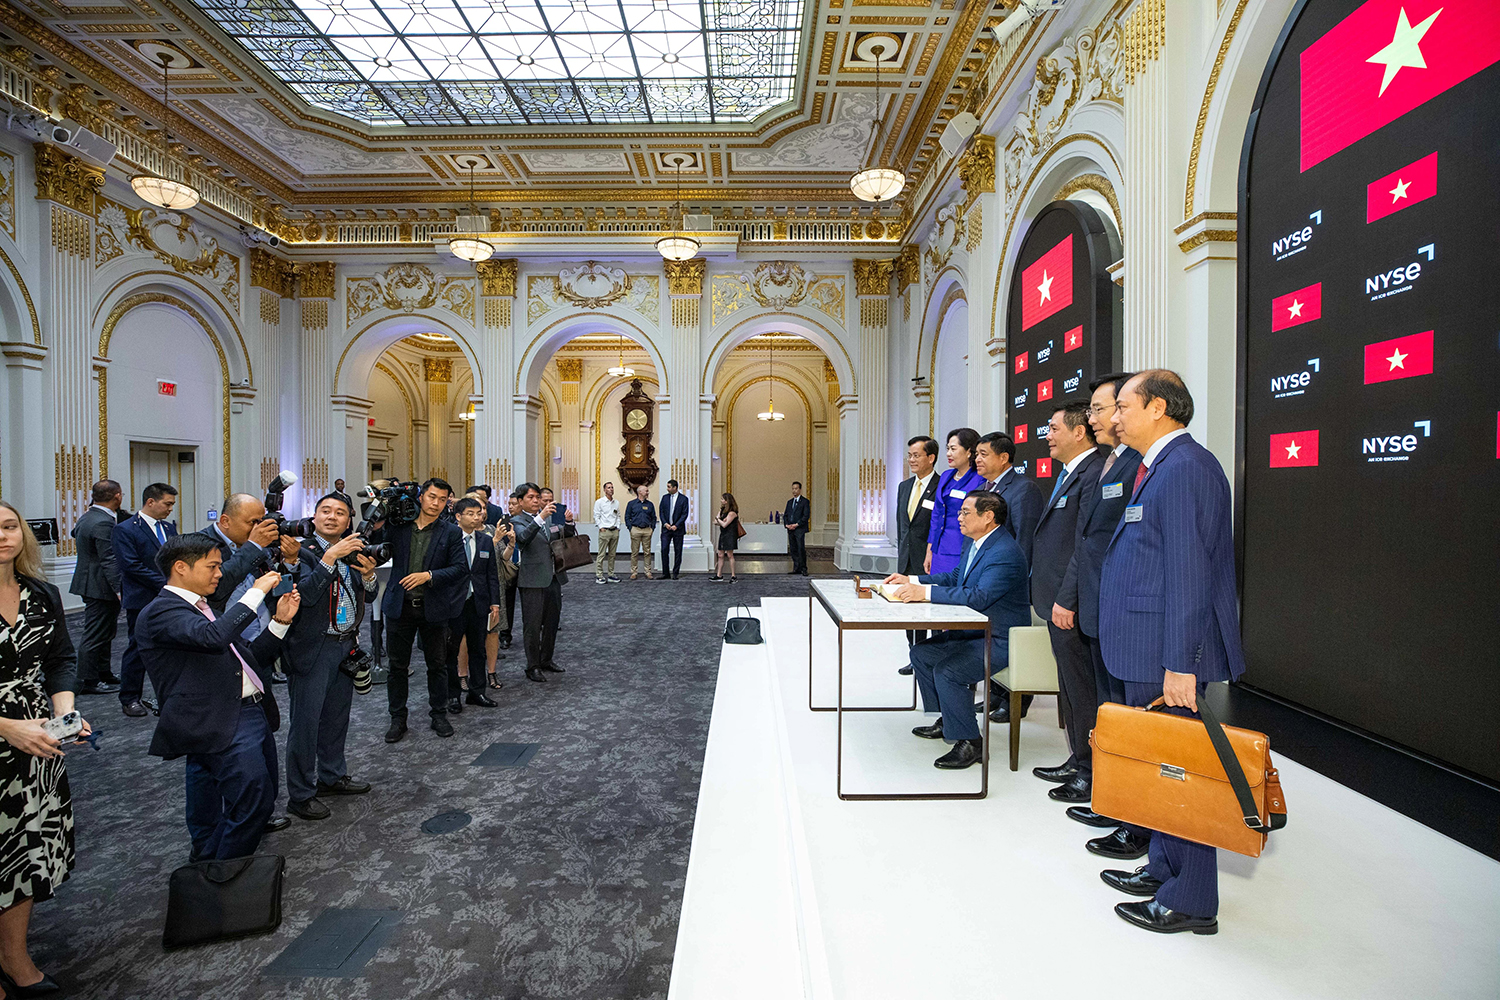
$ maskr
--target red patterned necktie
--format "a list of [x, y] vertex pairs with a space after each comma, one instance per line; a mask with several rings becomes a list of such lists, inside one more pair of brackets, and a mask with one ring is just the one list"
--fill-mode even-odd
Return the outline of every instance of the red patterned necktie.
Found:
[[1148, 473], [1148, 468], [1143, 462], [1138, 469], [1134, 483], [1132, 496], [1137, 492]]

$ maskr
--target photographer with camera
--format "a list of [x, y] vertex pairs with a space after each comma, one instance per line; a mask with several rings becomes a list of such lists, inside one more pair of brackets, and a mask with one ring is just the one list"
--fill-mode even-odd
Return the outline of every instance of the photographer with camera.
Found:
[[[198, 534], [215, 543], [222, 557], [221, 576], [216, 589], [206, 597], [215, 615], [222, 615], [226, 607], [252, 587], [257, 577], [268, 571], [279, 552], [279, 525], [267, 517], [265, 505], [253, 495], [239, 492], [224, 499], [218, 520]], [[242, 635], [249, 642], [266, 627], [270, 617], [269, 610], [262, 603], [256, 620], [247, 625]]]
[[460, 585], [470, 572], [463, 556], [462, 533], [455, 522], [442, 519], [453, 491], [449, 484], [438, 477], [423, 482], [418, 492], [414, 484], [397, 484], [378, 491], [380, 511], [372, 504], [367, 515], [381, 523], [368, 537], [371, 543], [389, 542], [391, 549], [391, 584], [387, 587], [381, 604], [390, 664], [387, 688], [391, 724], [385, 736], [387, 743], [399, 742], [407, 732], [408, 667], [415, 638], [420, 631], [426, 668], [431, 728], [442, 738], [454, 734], [448, 718], [448, 693], [446, 655], [449, 622], [460, 612], [465, 592]]
[[544, 672], [563, 673], [553, 662], [556, 633], [560, 617], [562, 576], [556, 572], [550, 542], [563, 536], [563, 528], [549, 523], [556, 506], [543, 503], [540, 487], [533, 483], [522, 483], [514, 492], [523, 512], [514, 517], [512, 524], [520, 557], [520, 568], [517, 581], [522, 607], [527, 679], [537, 682], [547, 681]]
[[289, 677], [290, 722], [286, 754], [288, 811], [306, 821], [327, 818], [332, 812], [317, 796], [356, 795], [370, 791], [370, 784], [352, 779], [346, 771], [345, 746], [357, 674], [362, 666], [368, 680], [368, 655], [358, 648], [359, 631], [367, 607], [377, 592], [376, 558], [367, 552], [365, 539], [351, 531], [353, 507], [334, 491], [319, 499], [311, 523], [314, 535], [300, 546], [295, 538], [283, 537], [282, 554], [295, 569], [296, 588], [301, 596], [301, 610], [286, 637], [284, 657]]

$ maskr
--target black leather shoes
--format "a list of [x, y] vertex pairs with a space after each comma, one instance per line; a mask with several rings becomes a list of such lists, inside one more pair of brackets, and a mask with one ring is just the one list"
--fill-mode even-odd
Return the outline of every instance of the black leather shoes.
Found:
[[934, 761], [934, 766], [941, 769], [964, 769], [980, 761], [983, 753], [982, 740], [978, 739], [968, 739], [958, 741], [950, 752]]
[[395, 743], [401, 740], [407, 732], [407, 725], [404, 719], [394, 719], [384, 737], [386, 743]]
[[466, 704], [484, 707], [497, 707], [497, 703], [483, 694], [479, 692], [471, 690], [465, 697]]
[[6, 973], [0, 972], [0, 993], [8, 998], [13, 997], [22, 1000], [50, 995], [61, 991], [59, 985], [45, 974], [38, 982], [25, 986], [18, 986]]
[[1101, 880], [1112, 888], [1129, 895], [1149, 898], [1154, 897], [1161, 885], [1162, 881], [1146, 873], [1146, 867], [1142, 866], [1132, 873], [1118, 870], [1106, 870], [1100, 873]]
[[267, 821], [263, 833], [268, 834], [278, 832], [290, 826], [290, 818], [284, 816], [273, 816]]
[[455, 731], [445, 715], [432, 716], [431, 726], [432, 730], [440, 737], [451, 737]]
[[113, 673], [105, 672], [101, 672], [98, 678], [99, 682], [119, 685], [121, 682], [121, 678]]
[[1055, 767], [1038, 767], [1033, 769], [1034, 776], [1046, 781], [1062, 784], [1067, 782], [1077, 774], [1078, 769], [1076, 763], [1070, 759], [1062, 764]]
[[288, 812], [305, 820], [314, 821], [326, 819], [331, 815], [331, 810], [316, 798], [312, 798], [302, 802], [289, 801], [287, 808]]
[[[1008, 723], [1010, 719], [1009, 697], [1008, 694], [990, 714], [989, 718], [992, 723]], [[1032, 696], [1023, 696], [1021, 700], [1022, 708], [1020, 718], [1024, 719], [1028, 713]], [[995, 704], [992, 699], [992, 706]]]
[[939, 718], [936, 722], [928, 726], [920, 726], [912, 729], [912, 734], [925, 739], [943, 739], [942, 720]]
[[1089, 840], [1086, 845], [1088, 851], [1100, 856], [1121, 860], [1134, 860], [1147, 856], [1150, 840], [1149, 835], [1137, 837], [1126, 828], [1122, 826], [1107, 836]]
[[1091, 798], [1091, 781], [1076, 773], [1068, 782], [1048, 791], [1048, 797], [1056, 801], [1075, 803], [1088, 802]]
[[448, 700], [447, 707], [447, 711], [451, 714], [461, 714], [463, 709], [463, 701], [458, 697], [453, 697]]
[[545, 682], [547, 679], [540, 669], [527, 667], [525, 671], [525, 675], [527, 679], [536, 682]]
[[546, 672], [553, 673], [566, 673], [565, 669], [558, 666], [554, 663], [542, 664], [539, 669]]
[[136, 718], [145, 717], [148, 713], [146, 708], [138, 698], [128, 702], [122, 703], [122, 710], [123, 714], [129, 717]]
[[1192, 916], [1172, 910], [1151, 899], [1139, 902], [1123, 903], [1115, 905], [1115, 912], [1128, 922], [1148, 930], [1159, 933], [1177, 933], [1187, 931], [1202, 935], [1217, 934], [1217, 919]]
[[1109, 828], [1121, 826], [1119, 821], [1093, 812], [1091, 808], [1084, 806], [1071, 806], [1066, 810], [1066, 814], [1069, 818], [1088, 826], [1099, 828]]
[[331, 783], [318, 782], [316, 787], [318, 795], [358, 795], [370, 792], [371, 786], [368, 782], [357, 781], [346, 775]]
[[911, 676], [913, 673], [913, 669], [909, 664], [898, 668], [898, 674], [905, 676]]
[[79, 695], [92, 695], [118, 693], [121, 686], [117, 683], [102, 681], [81, 685], [77, 693]]

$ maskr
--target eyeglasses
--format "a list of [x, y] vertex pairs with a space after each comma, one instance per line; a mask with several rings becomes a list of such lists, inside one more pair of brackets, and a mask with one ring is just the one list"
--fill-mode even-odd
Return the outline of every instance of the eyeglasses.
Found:
[[1109, 404], [1109, 406], [1105, 406], [1091, 405], [1088, 411], [1091, 416], [1100, 417], [1109, 410], [1118, 408], [1118, 404]]

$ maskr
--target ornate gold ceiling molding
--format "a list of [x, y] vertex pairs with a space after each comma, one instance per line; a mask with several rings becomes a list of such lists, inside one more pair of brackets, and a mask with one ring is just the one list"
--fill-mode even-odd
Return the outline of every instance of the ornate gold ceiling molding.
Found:
[[21, 274], [3, 247], [0, 247], [0, 259], [5, 265], [11, 274], [24, 301], [29, 314], [33, 332], [34, 344], [39, 346], [43, 344], [39, 321], [33, 300]]
[[1227, 56], [1244, 12], [1249, 0], [1238, 0], [1216, 54], [1200, 105], [1190, 152], [1184, 199], [1184, 218], [1193, 217], [1195, 208], [1197, 177], [1203, 139], [1212, 102]]
[[1116, 192], [1108, 178], [1096, 173], [1087, 173], [1074, 178], [1065, 183], [1054, 196], [1054, 200], [1064, 200], [1083, 190], [1092, 190], [1104, 197], [1109, 204], [1114, 215], [1114, 221], [1119, 232], [1122, 242], [1124, 238], [1124, 223]]

